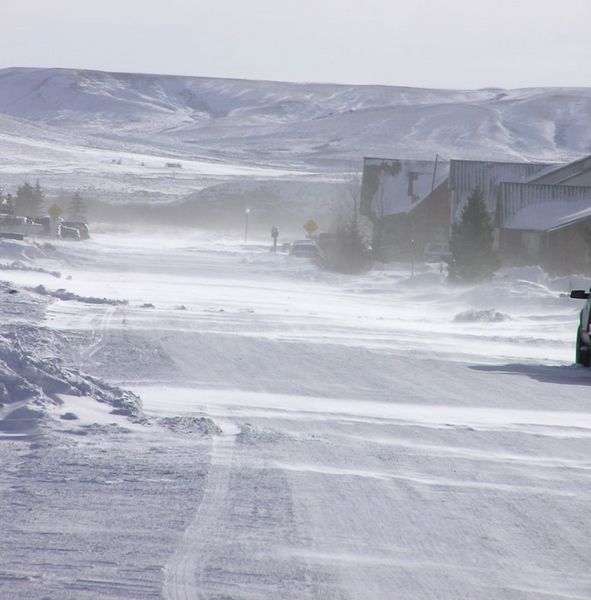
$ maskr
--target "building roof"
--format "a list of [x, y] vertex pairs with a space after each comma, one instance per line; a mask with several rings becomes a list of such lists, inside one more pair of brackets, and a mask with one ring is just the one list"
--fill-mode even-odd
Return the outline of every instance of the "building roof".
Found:
[[360, 212], [366, 216], [379, 218], [383, 216], [407, 213], [417, 206], [432, 190], [448, 177], [449, 162], [441, 160], [433, 161], [366, 157], [364, 161], [361, 195]]
[[587, 186], [591, 185], [591, 155], [582, 158], [576, 161], [565, 164], [550, 166], [531, 177], [528, 181], [530, 183], [564, 185], [582, 185]]
[[501, 183], [499, 190], [499, 205], [498, 212], [499, 226], [506, 229], [533, 231], [554, 231], [587, 219], [591, 216], [591, 187], [525, 183]]
[[548, 229], [549, 232], [559, 230], [591, 219], [591, 207], [587, 207], [587, 208], [572, 214], [563, 216], [557, 224], [553, 226]]
[[496, 213], [497, 221], [501, 227], [517, 229], [546, 230], [558, 226], [591, 205], [591, 155], [569, 164], [464, 160], [432, 161], [366, 157], [364, 163], [360, 209], [361, 214], [374, 218], [411, 212], [444, 182], [448, 182], [451, 205], [451, 219], [453, 224], [459, 220], [468, 198], [474, 188], [479, 187], [483, 193], [486, 206], [490, 213]]

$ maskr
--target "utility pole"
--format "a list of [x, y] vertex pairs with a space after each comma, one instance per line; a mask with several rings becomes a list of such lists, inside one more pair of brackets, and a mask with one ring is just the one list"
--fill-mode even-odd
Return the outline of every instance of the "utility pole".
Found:
[[245, 245], [248, 241], [248, 230], [249, 220], [250, 208], [246, 208], [245, 211]]
[[435, 182], [437, 169], [439, 156], [436, 154], [434, 167], [432, 181], [431, 192], [433, 192], [435, 186]]

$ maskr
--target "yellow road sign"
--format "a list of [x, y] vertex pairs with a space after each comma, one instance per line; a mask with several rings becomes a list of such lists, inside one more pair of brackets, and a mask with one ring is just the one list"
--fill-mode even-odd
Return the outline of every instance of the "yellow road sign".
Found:
[[310, 219], [303, 226], [306, 231], [310, 236], [318, 230], [318, 226], [316, 222], [312, 219]]
[[61, 216], [63, 212], [61, 208], [58, 204], [54, 203], [50, 208], [48, 212], [50, 216], [56, 218]]

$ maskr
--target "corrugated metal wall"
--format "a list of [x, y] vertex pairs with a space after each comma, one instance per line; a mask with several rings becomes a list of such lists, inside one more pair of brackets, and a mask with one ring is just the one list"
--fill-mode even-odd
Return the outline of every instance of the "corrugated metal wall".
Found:
[[483, 193], [487, 208], [491, 214], [495, 214], [496, 208], [498, 187], [500, 182], [521, 182], [525, 180], [548, 166], [547, 164], [535, 163], [508, 163], [475, 161], [451, 160], [449, 179], [451, 202], [451, 219], [452, 223], [458, 222], [460, 218], [468, 197], [475, 187], [479, 187]]
[[500, 226], [509, 226], [512, 217], [525, 208], [534, 205], [544, 211], [544, 204], [555, 204], [564, 205], [565, 214], [568, 214], [568, 210], [579, 209], [588, 201], [591, 207], [591, 188], [587, 187], [541, 184], [501, 183], [499, 189], [498, 222]]

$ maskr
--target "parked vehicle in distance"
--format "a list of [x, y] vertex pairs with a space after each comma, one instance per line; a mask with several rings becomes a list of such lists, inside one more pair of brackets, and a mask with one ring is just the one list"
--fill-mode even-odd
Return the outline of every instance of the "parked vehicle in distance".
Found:
[[36, 223], [30, 218], [22, 216], [3, 215], [0, 215], [0, 232], [7, 234], [14, 234], [33, 237], [44, 234], [44, 227]]
[[5, 239], [20, 240], [20, 241], [24, 240], [24, 234], [16, 233], [12, 233], [0, 232], [0, 239]]
[[81, 240], [80, 232], [77, 228], [65, 226], [62, 224], [60, 228], [60, 236], [62, 239]]
[[4, 237], [16, 235], [17, 237], [11, 239], [21, 239], [25, 237], [45, 236], [73, 240], [82, 240], [89, 239], [89, 230], [88, 226], [85, 222], [77, 221], [62, 221], [60, 217], [41, 216], [29, 217], [4, 214], [0, 214], [0, 233]]
[[294, 241], [291, 247], [290, 254], [291, 256], [312, 258], [318, 256], [318, 249], [316, 245], [313, 241], [307, 239], [305, 240], [298, 240]]
[[62, 223], [62, 227], [65, 226], [71, 228], [77, 229], [79, 233], [79, 239], [84, 240], [89, 238], [89, 229], [87, 224], [83, 222], [73, 221], [65, 221]]
[[590, 293], [583, 290], [571, 290], [570, 297], [576, 299], [583, 299], [587, 301], [580, 313], [580, 318], [576, 336], [575, 362], [585, 367], [591, 366], [591, 339], [590, 324], [591, 304]]
[[449, 243], [445, 242], [431, 242], [426, 244], [423, 257], [424, 262], [445, 262], [451, 255]]

